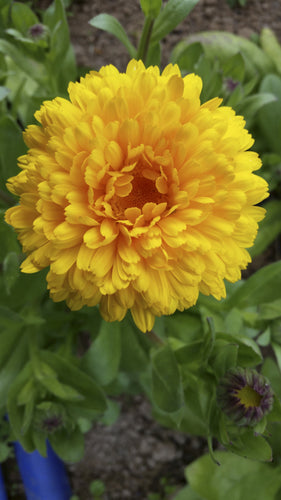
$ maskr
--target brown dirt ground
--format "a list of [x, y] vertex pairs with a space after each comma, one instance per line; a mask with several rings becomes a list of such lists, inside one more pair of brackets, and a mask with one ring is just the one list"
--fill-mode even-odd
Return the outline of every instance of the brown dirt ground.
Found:
[[[88, 24], [89, 20], [96, 15], [105, 12], [116, 17], [124, 27], [134, 45], [138, 43], [143, 23], [143, 17], [138, 0], [76, 0], [72, 6], [69, 21], [72, 41], [77, 58], [78, 64], [98, 69], [105, 64], [115, 64], [119, 70], [124, 70], [128, 61], [128, 56], [126, 50], [120, 42], [106, 32], [95, 29]], [[170, 52], [176, 43], [191, 33], [207, 30], [226, 30], [247, 37], [254, 33], [259, 33], [263, 26], [268, 26], [273, 29], [281, 42], [281, 5], [280, 0], [248, 0], [246, 6], [231, 9], [225, 0], [200, 0], [188, 17], [171, 33], [162, 42], [163, 58], [163, 65], [167, 64]]]
[[[105, 500], [148, 500], [150, 493], [155, 492], [159, 494], [159, 499], [169, 500], [161, 485], [161, 478], [167, 478], [169, 484], [184, 485], [184, 467], [190, 462], [206, 451], [206, 444], [204, 440], [179, 434], [163, 428], [151, 418], [149, 404], [141, 396], [120, 399], [121, 410], [120, 417], [112, 427], [97, 425], [86, 435], [86, 449], [85, 456], [81, 462], [68, 468], [73, 491], [82, 500], [93, 500], [88, 488], [92, 480], [99, 479], [104, 481], [106, 488]], [[69, 22], [72, 42], [74, 47], [78, 64], [89, 68], [98, 69], [104, 64], [114, 63], [120, 70], [124, 70], [128, 61], [128, 56], [121, 43], [111, 36], [90, 26], [87, 22], [97, 14], [104, 12], [114, 15], [122, 24], [128, 33], [132, 42], [136, 45], [140, 36], [143, 20], [138, 0], [75, 0], [69, 10]], [[281, 42], [281, 0], [248, 0], [246, 7], [229, 8], [225, 0], [201, 0], [187, 19], [163, 40], [163, 66], [168, 62], [170, 52], [175, 44], [190, 33], [207, 30], [226, 30], [248, 37], [252, 34], [260, 31], [263, 26], [272, 27]], [[9, 460], [4, 471], [10, 470], [10, 479], [9, 498], [19, 500], [24, 499], [15, 463]], [[41, 0], [41, 6], [48, 6], [50, 0]]]

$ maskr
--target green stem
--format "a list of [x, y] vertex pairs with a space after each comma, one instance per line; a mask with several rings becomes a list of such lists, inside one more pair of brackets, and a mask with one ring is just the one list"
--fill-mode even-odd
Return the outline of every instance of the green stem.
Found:
[[40, 363], [38, 344], [37, 337], [37, 329], [29, 325], [27, 334], [28, 338], [28, 347], [29, 355], [33, 371], [36, 378], [38, 377], [39, 379], [41, 370]]
[[147, 335], [152, 342], [156, 345], [164, 345], [164, 341], [152, 330], [149, 332], [147, 332]]
[[137, 58], [137, 60], [141, 59], [145, 65], [145, 63], [149, 47], [150, 40], [152, 32], [154, 22], [154, 18], [150, 16], [148, 16], [145, 21], [145, 22], [142, 33], [137, 52], [136, 60]]

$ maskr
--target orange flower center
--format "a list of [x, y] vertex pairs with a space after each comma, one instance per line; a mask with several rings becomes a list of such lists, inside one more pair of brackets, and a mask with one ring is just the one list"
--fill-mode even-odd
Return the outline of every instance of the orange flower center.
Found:
[[141, 210], [145, 204], [151, 202], [158, 204], [167, 201], [166, 196], [161, 194], [157, 189], [154, 181], [148, 179], [141, 176], [135, 176], [132, 185], [132, 190], [130, 194], [125, 199], [126, 203], [126, 207], [137, 207]]
[[166, 176], [159, 165], [152, 166], [141, 159], [132, 170], [124, 174], [124, 176], [116, 179], [115, 186], [115, 192], [109, 202], [112, 210], [116, 218], [128, 219], [133, 223], [140, 215], [145, 213], [146, 220], [151, 220], [156, 214], [152, 207], [148, 208], [147, 204], [153, 204], [154, 207], [161, 205], [159, 214], [166, 209], [168, 202], [168, 186]]

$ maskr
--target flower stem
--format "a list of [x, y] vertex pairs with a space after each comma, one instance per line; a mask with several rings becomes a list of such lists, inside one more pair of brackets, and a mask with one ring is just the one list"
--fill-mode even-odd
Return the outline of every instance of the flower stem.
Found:
[[147, 333], [147, 335], [152, 342], [153, 343], [156, 345], [164, 345], [164, 341], [152, 330], [151, 331]]
[[154, 22], [154, 18], [150, 16], [148, 16], [145, 21], [141, 37], [138, 48], [137, 53], [136, 59], [138, 60], [141, 59], [145, 65], [145, 63], [148, 52], [150, 41], [151, 36]]
[[41, 370], [40, 363], [39, 353], [37, 337], [37, 329], [30, 326], [28, 329], [28, 346], [29, 356], [35, 377], [39, 379]]

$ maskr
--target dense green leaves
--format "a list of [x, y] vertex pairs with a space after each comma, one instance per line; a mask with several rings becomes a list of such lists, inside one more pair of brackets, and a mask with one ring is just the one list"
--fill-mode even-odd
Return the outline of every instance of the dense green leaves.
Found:
[[42, 351], [40, 354], [41, 359], [53, 369], [57, 375], [58, 379], [64, 384], [70, 385], [76, 391], [84, 397], [81, 401], [79, 397], [79, 406], [97, 411], [103, 413], [106, 408], [106, 402], [104, 394], [101, 388], [95, 383], [93, 379], [83, 372], [72, 363], [59, 355], [48, 351]]
[[[154, 416], [164, 425], [186, 432], [220, 440], [226, 448], [241, 456], [267, 461], [271, 459], [271, 449], [266, 439], [266, 422], [279, 422], [281, 417], [280, 391], [281, 347], [281, 297], [280, 286], [281, 264], [277, 262], [260, 270], [245, 282], [227, 286], [227, 299], [219, 302], [209, 297], [200, 297], [197, 306], [184, 312], [157, 319], [153, 331], [145, 335], [139, 332], [127, 317], [120, 323], [101, 322], [98, 308], [85, 308], [81, 311], [70, 312], [64, 304], [53, 304], [46, 293], [46, 271], [33, 275], [24, 275], [19, 272], [21, 256], [15, 233], [4, 221], [2, 209], [0, 224], [1, 247], [0, 252], [0, 388], [2, 413], [8, 409], [12, 439], [19, 439], [28, 452], [36, 448], [45, 455], [47, 437], [57, 453], [67, 461], [78, 461], [84, 453], [83, 433], [91, 427], [91, 422], [96, 419], [107, 425], [112, 424], [118, 416], [120, 406], [114, 401], [107, 402], [105, 394], [116, 395], [126, 391], [132, 394], [142, 389], [150, 399]], [[175, 48], [171, 60], [178, 64], [183, 74], [194, 72], [203, 78], [202, 102], [217, 96], [247, 118], [253, 137], [257, 133], [256, 149], [262, 154], [264, 165], [261, 173], [269, 182], [276, 198], [266, 203], [267, 217], [262, 221], [252, 256], [262, 253], [281, 232], [279, 200], [281, 153], [278, 131], [281, 127], [281, 83], [278, 59], [281, 49], [271, 32], [263, 31], [260, 46], [251, 41], [226, 33], [200, 33], [189, 37]], [[57, 0], [38, 18], [27, 3], [12, 2], [4, 4], [0, 1], [0, 28], [4, 36], [0, 41], [0, 159], [1, 207], [5, 208], [15, 203], [5, 186], [6, 179], [17, 172], [17, 157], [25, 152], [20, 125], [24, 126], [33, 120], [33, 113], [43, 100], [65, 94], [68, 81], [76, 79], [76, 69], [65, 12], [66, 1]], [[190, 484], [178, 497], [187, 500], [220, 500], [233, 493], [237, 499], [266, 498], [271, 499], [281, 484], [272, 468], [255, 463], [255, 469], [233, 455], [215, 453], [214, 458], [222, 463], [221, 469], [205, 458], [188, 469]], [[259, 367], [267, 375], [276, 395], [272, 412], [253, 429], [237, 427], [224, 415], [217, 403], [217, 385], [227, 371], [238, 366], [253, 368]], [[132, 57], [142, 57], [146, 65], [161, 63], [161, 40], [192, 10], [199, 0], [151, 0], [141, 0], [141, 6], [146, 18], [138, 50], [133, 45], [121, 24], [109, 14], [101, 14], [90, 21], [91, 26], [108, 31], [123, 43]], [[43, 24], [42, 38], [37, 40], [30, 35], [30, 27], [40, 20]], [[273, 348], [276, 361], [267, 358], [263, 364], [264, 347]], [[264, 475], [266, 484], [255, 488], [253, 474]], [[57, 428], [48, 429], [49, 415], [57, 417]], [[218, 475], [226, 462], [226, 482]]]
[[273, 69], [273, 64], [271, 60], [254, 42], [228, 32], [211, 31], [209, 32], [202, 32], [190, 35], [176, 46], [173, 53], [173, 58], [177, 58], [187, 45], [188, 44], [196, 42], [201, 42], [208, 57], [212, 59], [216, 58], [224, 63], [226, 61], [231, 57], [238, 53], [243, 53], [246, 63], [246, 74], [254, 76], [257, 70], [262, 74], [265, 74]]
[[221, 465], [220, 468], [213, 462], [209, 455], [207, 455], [194, 462], [186, 468], [186, 475], [191, 488], [205, 500], [223, 500], [230, 498], [237, 500], [265, 500], [275, 500], [275, 496], [281, 485], [281, 472], [280, 467], [270, 467], [269, 465], [251, 461], [241, 457], [238, 457], [232, 454], [223, 452], [215, 452], [215, 457]]

